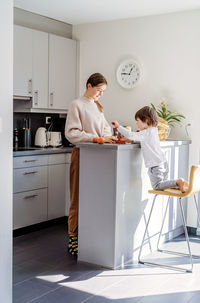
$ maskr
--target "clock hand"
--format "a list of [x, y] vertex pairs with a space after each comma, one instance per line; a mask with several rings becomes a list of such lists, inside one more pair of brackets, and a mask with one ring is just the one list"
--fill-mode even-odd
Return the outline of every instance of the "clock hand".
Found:
[[129, 75], [130, 75], [133, 69], [133, 67], [132, 67], [129, 73]]
[[121, 75], [129, 75], [129, 73], [121, 73]]

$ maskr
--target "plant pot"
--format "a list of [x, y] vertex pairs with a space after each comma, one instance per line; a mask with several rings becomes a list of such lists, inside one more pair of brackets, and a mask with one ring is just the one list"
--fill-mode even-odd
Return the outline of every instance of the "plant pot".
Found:
[[161, 118], [159, 118], [158, 127], [158, 131], [159, 139], [161, 140], [165, 140], [167, 139], [169, 135], [171, 130], [170, 126], [169, 126], [167, 121], [166, 121]]

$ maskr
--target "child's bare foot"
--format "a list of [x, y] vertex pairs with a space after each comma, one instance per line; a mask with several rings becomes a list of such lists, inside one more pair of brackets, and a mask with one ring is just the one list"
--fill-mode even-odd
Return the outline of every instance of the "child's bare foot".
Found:
[[183, 193], [187, 191], [189, 186], [188, 182], [186, 181], [182, 178], [181, 178], [177, 180], [176, 183], [180, 191]]

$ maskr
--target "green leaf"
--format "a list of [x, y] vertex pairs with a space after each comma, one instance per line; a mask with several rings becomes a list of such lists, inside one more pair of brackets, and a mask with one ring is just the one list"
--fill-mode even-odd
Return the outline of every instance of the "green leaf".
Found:
[[175, 114], [177, 115], [172, 115], [169, 117], [175, 119], [178, 118], [181, 120], [183, 118], [182, 115], [181, 115]]
[[169, 125], [174, 126], [176, 124], [180, 124], [182, 119], [185, 119], [185, 116], [169, 110], [168, 108], [167, 110], [167, 105], [162, 106], [162, 104], [159, 105], [157, 109], [156, 108], [152, 102], [151, 104], [152, 108], [155, 110], [158, 116], [159, 117], [163, 119], [168, 122]]
[[156, 111], [159, 116], [159, 113], [161, 118], [163, 115], [162, 111], [160, 110], [158, 110]]
[[156, 111], [156, 110], [155, 106], [151, 103], [152, 108]]

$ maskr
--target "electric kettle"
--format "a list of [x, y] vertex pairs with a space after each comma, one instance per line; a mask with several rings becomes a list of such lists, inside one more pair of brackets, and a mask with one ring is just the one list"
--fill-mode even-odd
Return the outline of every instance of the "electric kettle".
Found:
[[47, 133], [47, 129], [43, 127], [39, 127], [36, 132], [35, 137], [35, 143], [34, 141], [35, 146], [42, 147], [46, 147], [48, 146]]

